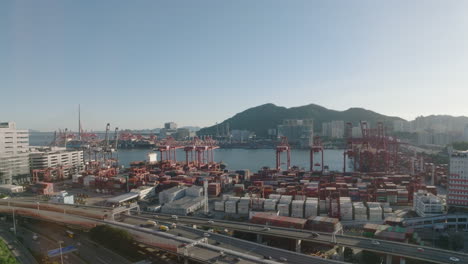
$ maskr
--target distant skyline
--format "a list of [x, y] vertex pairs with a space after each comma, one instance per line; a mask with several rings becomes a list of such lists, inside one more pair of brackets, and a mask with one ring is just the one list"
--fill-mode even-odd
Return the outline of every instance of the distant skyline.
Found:
[[77, 106], [81, 104], [83, 129], [103, 130], [108, 122], [117, 127], [140, 129], [162, 127], [164, 122], [173, 121], [183, 126], [210, 126], [248, 108], [267, 103], [288, 107], [300, 106], [312, 103], [340, 111], [353, 107], [360, 107], [390, 116], [397, 116], [410, 120], [421, 115], [441, 114], [468, 116], [466, 101], [468, 97], [468, 15], [468, 1], [413, 0], [375, 1], [244, 0], [234, 1], [204, 0], [152, 1], [104, 1], [2, 0], [0, 4], [0, 82], [1, 91], [0, 121], [15, 121], [18, 127], [44, 131], [51, 131], [66, 127], [73, 130], [77, 129]]

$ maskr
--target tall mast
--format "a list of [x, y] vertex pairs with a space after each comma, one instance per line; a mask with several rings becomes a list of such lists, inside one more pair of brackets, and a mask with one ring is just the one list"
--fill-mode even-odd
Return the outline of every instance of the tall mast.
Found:
[[78, 115], [79, 119], [78, 117], [78, 138], [81, 142], [81, 128], [82, 130], [81, 125], [80, 110], [80, 103], [78, 109], [79, 110]]

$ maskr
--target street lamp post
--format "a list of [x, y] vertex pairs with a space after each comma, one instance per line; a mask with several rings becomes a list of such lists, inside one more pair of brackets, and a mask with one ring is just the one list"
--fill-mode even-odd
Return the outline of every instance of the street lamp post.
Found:
[[13, 207], [13, 215], [12, 213], [13, 217], [13, 227], [15, 236], [16, 238], [16, 225], [15, 214], [15, 210]]
[[62, 243], [64, 243], [64, 241], [58, 241], [59, 245], [60, 253], [61, 260], [61, 264], [63, 264], [63, 260], [62, 247]]
[[37, 206], [37, 210], [39, 211], [40, 210], [39, 207], [39, 203], [40, 205], [39, 201], [36, 202]]

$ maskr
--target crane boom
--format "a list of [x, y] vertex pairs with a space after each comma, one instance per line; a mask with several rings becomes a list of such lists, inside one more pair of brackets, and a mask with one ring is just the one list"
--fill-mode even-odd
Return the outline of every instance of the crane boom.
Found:
[[119, 128], [117, 127], [115, 128], [114, 141], [114, 149], [116, 152], [118, 145], [118, 132]]

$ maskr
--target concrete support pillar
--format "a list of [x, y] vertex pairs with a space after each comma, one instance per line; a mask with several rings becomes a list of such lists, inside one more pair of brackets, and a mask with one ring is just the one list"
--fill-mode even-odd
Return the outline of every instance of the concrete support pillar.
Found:
[[257, 234], [257, 243], [262, 243], [263, 241], [263, 236], [261, 234]]
[[386, 262], [384, 263], [388, 264], [392, 264], [392, 255], [387, 254], [386, 257]]
[[130, 210], [126, 210], [125, 213], [125, 214], [130, 215]]
[[188, 264], [189, 263], [189, 259], [188, 258], [184, 258], [184, 264]]
[[405, 258], [401, 257], [400, 258], [400, 264], [406, 264], [406, 262]]
[[301, 253], [301, 246], [302, 240], [296, 240], [296, 252]]

